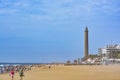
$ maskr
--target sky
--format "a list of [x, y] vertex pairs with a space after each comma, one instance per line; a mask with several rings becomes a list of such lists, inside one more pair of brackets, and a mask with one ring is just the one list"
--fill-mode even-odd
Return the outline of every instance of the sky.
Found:
[[76, 59], [81, 58], [84, 56], [84, 33], [85, 27], [88, 27], [89, 33], [89, 53], [92, 54], [97, 54], [98, 52], [98, 48], [104, 47], [105, 46], [109, 44], [120, 44], [120, 34], [119, 36], [120, 30], [120, 0], [0, 0], [0, 62], [33, 62], [38, 63], [59, 62], [65, 62], [68, 60], [74, 61], [72, 60]]

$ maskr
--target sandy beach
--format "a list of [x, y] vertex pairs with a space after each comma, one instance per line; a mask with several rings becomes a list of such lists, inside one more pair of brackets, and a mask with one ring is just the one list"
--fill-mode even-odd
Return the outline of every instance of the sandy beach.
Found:
[[[24, 72], [25, 76], [24, 76], [23, 80], [120, 80], [120, 66], [92, 66], [86, 65], [88, 66], [83, 65], [79, 66], [64, 66], [60, 65], [62, 66], [52, 66], [50, 70], [48, 67], [49, 66], [37, 67], [33, 67], [31, 71], [26, 71]], [[11, 78], [8, 73], [4, 74], [1, 74], [0, 76], [0, 80], [11, 80]], [[14, 80], [20, 80], [19, 74], [17, 73], [15, 73]]]

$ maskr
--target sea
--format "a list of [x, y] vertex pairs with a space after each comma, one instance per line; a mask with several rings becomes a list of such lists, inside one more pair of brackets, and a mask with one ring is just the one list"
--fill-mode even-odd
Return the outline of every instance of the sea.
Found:
[[51, 64], [49, 63], [0, 63], [1, 68], [3, 66], [13, 66], [17, 65], [21, 66], [25, 65], [23, 66], [28, 65], [36, 65], [47, 64]]

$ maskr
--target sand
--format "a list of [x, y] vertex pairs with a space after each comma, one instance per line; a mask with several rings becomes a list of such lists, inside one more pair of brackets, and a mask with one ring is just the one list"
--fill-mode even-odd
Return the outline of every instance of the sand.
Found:
[[[25, 77], [24, 75], [23, 80], [120, 80], [120, 66], [88, 66], [90, 65], [86, 66], [82, 65], [80, 66], [52, 66], [52, 68], [50, 69], [46, 66], [38, 68], [39, 67], [32, 67], [34, 68], [30, 71], [25, 71], [24, 74], [25, 72]], [[9, 74], [3, 74], [1, 75], [0, 76], [0, 80], [11, 80], [11, 76], [10, 78]], [[20, 80], [20, 78], [18, 74], [19, 73], [16, 73], [14, 79], [15, 80]]]

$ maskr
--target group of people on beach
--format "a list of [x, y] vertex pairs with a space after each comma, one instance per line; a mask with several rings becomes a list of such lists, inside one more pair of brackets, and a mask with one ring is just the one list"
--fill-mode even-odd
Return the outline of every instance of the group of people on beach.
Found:
[[[24, 71], [23, 67], [19, 72], [20, 80], [22, 80], [23, 77], [24, 75], [23, 69]], [[15, 73], [13, 69], [11, 70], [9, 75], [10, 75], [12, 80], [14, 79]]]
[[23, 69], [23, 67], [27, 70], [26, 71], [29, 69], [25, 67], [27, 66], [4, 66], [1, 67], [0, 65], [0, 74], [9, 73], [12, 69], [16, 72], [20, 71], [22, 67]]

